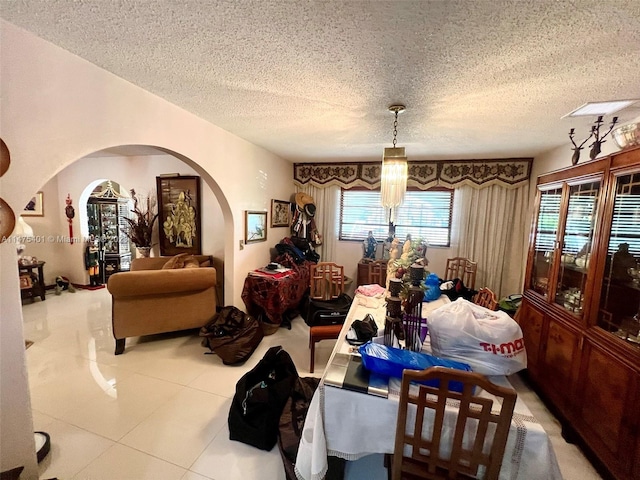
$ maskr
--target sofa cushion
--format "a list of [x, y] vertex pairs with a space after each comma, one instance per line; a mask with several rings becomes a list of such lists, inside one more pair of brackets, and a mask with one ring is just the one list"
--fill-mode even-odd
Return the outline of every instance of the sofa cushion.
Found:
[[175, 256], [170, 259], [164, 264], [163, 269], [170, 269], [193, 268], [199, 268], [200, 264], [198, 260], [192, 255], [186, 253], [182, 253]]

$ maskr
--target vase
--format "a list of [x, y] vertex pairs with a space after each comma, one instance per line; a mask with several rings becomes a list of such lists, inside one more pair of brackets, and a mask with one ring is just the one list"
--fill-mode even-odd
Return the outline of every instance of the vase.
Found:
[[150, 257], [150, 255], [151, 247], [136, 247], [136, 248], [138, 255], [136, 256], [143, 258]]

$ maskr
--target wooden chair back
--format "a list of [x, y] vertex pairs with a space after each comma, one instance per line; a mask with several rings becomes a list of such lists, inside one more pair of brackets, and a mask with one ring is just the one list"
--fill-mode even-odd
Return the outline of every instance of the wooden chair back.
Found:
[[385, 286], [383, 270], [386, 270], [386, 262], [378, 260], [368, 263], [368, 280], [367, 284], [377, 284], [384, 287]]
[[498, 308], [498, 301], [493, 291], [486, 287], [482, 287], [478, 292], [473, 298], [473, 302], [476, 304], [491, 310], [496, 311]]
[[466, 288], [475, 289], [475, 281], [477, 269], [477, 262], [474, 262], [466, 258], [460, 257], [455, 257], [453, 258], [447, 259], [447, 263], [444, 278], [446, 280], [452, 280], [456, 278], [461, 278]]
[[[393, 480], [399, 480], [405, 476], [422, 479], [442, 479], [477, 478], [480, 465], [486, 468], [484, 479], [491, 480], [498, 478], [503, 459], [505, 448], [517, 395], [514, 390], [493, 384], [485, 377], [477, 373], [439, 367], [433, 367], [422, 371], [404, 370], [401, 387], [394, 453], [391, 473]], [[414, 384], [410, 390], [411, 381], [439, 380], [439, 387]], [[498, 402], [477, 395], [477, 386], [498, 398]], [[454, 392], [448, 389], [449, 381], [462, 385], [462, 393]], [[448, 431], [453, 439], [443, 439], [443, 431]], [[450, 455], [442, 455], [441, 444], [445, 446], [444, 451], [451, 451]], [[459, 409], [452, 407], [452, 403], [459, 404]]]
[[338, 298], [344, 291], [344, 267], [331, 262], [320, 262], [310, 266], [310, 298], [320, 300], [329, 300]]

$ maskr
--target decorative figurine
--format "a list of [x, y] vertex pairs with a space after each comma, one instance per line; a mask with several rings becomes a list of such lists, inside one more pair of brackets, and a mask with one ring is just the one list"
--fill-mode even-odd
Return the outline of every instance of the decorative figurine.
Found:
[[371, 229], [368, 233], [367, 239], [363, 242], [364, 246], [364, 258], [373, 259], [375, 260], [376, 256], [377, 242], [373, 235]]

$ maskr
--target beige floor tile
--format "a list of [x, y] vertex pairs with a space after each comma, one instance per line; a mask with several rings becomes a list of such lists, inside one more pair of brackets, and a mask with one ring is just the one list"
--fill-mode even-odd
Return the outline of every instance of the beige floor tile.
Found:
[[187, 471], [181, 480], [213, 480], [209, 477], [204, 476], [191, 471]]
[[52, 417], [32, 409], [32, 415], [34, 431], [46, 431], [47, 427], [51, 424], [57, 420]]
[[39, 465], [40, 478], [51, 478], [68, 479], [72, 477], [113, 445], [113, 442], [107, 439], [60, 421], [53, 421], [47, 425], [45, 431], [50, 435], [51, 447], [50, 452]]
[[133, 373], [116, 384], [114, 390], [110, 395], [102, 394], [90, 398], [80, 410], [72, 408], [66, 410], [59, 416], [63, 420], [92, 432], [114, 440], [119, 440], [162, 405], [178, 394], [184, 388], [176, 384]]
[[192, 471], [216, 480], [284, 480], [285, 476], [283, 464], [277, 446], [267, 452], [239, 442], [229, 440], [229, 432], [226, 424], [189, 469]]
[[185, 389], [158, 409], [120, 440], [120, 443], [127, 445], [183, 467], [188, 468], [210, 443], [226, 422], [231, 402], [229, 399], [213, 394], [191, 389]]
[[185, 469], [147, 454], [123, 445], [115, 444], [97, 459], [92, 462], [72, 478], [75, 480], [180, 480], [185, 473]]
[[36, 366], [28, 365], [32, 407], [38, 411], [56, 418], [62, 418], [63, 413], [70, 410], [80, 410], [91, 398], [101, 395], [106, 395], [113, 390], [113, 386], [133, 373], [127, 371], [98, 364], [76, 356], [62, 354], [58, 352], [51, 352], [50, 359]]

